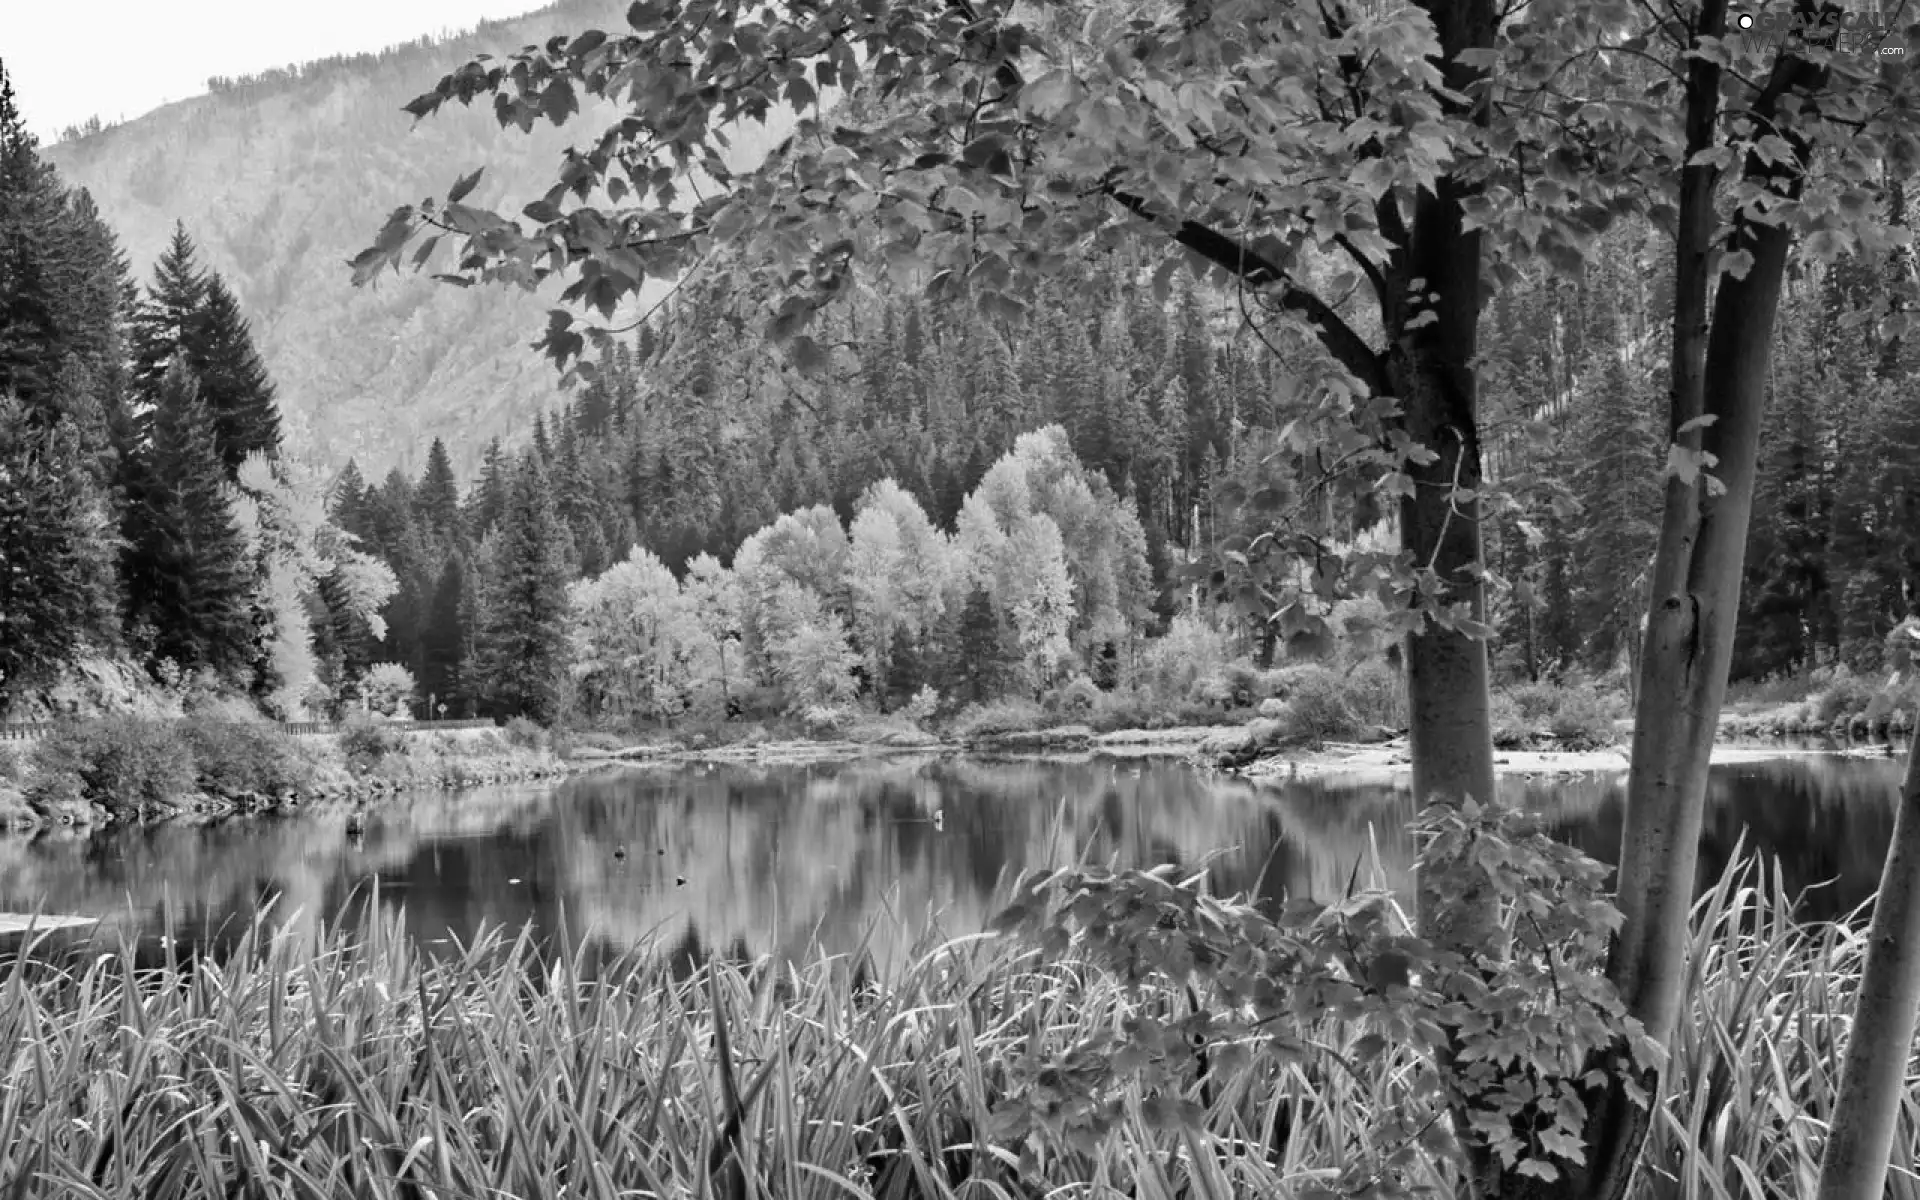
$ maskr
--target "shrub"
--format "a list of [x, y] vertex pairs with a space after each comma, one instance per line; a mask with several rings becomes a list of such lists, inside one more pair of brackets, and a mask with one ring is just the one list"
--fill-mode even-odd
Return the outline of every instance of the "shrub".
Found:
[[549, 748], [550, 740], [547, 731], [531, 720], [522, 716], [515, 716], [505, 724], [504, 733], [509, 744], [517, 748], [534, 751], [540, 751]]
[[1101, 732], [1129, 729], [1159, 729], [1168, 727], [1175, 723], [1173, 715], [1150, 695], [1141, 691], [1129, 689], [1103, 694], [1088, 723]]
[[917, 726], [923, 726], [934, 717], [941, 703], [941, 697], [938, 691], [928, 684], [920, 688], [903, 708], [900, 713]]
[[1227, 663], [1229, 658], [1227, 634], [1201, 618], [1184, 614], [1174, 618], [1166, 635], [1150, 644], [1144, 654], [1143, 683], [1162, 698], [1173, 699], [1187, 696], [1196, 682]]
[[1872, 703], [1876, 689], [1868, 681], [1857, 676], [1843, 664], [1815, 671], [1813, 678], [1817, 692], [1812, 701], [1812, 714], [1818, 725], [1827, 726], [1841, 719], [1865, 712]]
[[623, 749], [629, 744], [629, 740], [613, 733], [599, 730], [577, 731], [570, 731], [568, 736], [572, 746], [576, 749], [592, 749], [606, 751], [613, 751]]
[[150, 804], [164, 805], [194, 791], [194, 770], [191, 752], [172, 722], [118, 715], [65, 727], [38, 742], [33, 751], [35, 777], [27, 792], [29, 799], [41, 804], [75, 801], [98, 803], [117, 813], [135, 810]]
[[1535, 729], [1523, 716], [1520, 706], [1509, 692], [1502, 691], [1493, 693], [1490, 699], [1490, 711], [1493, 743], [1496, 748], [1507, 750], [1524, 749], [1532, 744]]
[[1397, 730], [1407, 727], [1405, 687], [1402, 677], [1384, 662], [1376, 659], [1362, 663], [1347, 674], [1344, 681], [1349, 705], [1362, 724]]
[[1009, 733], [1032, 731], [1046, 727], [1047, 723], [1043, 710], [1034, 702], [1018, 699], [1002, 699], [968, 707], [955, 717], [952, 732], [963, 740]]
[[844, 707], [816, 704], [806, 707], [799, 715], [804, 729], [809, 737], [831, 737], [842, 733], [852, 720], [853, 714]]
[[415, 678], [405, 666], [395, 663], [380, 663], [372, 666], [361, 681], [361, 690], [372, 710], [391, 717], [407, 718], [411, 716], [411, 705], [417, 689]]
[[1080, 675], [1069, 682], [1049, 692], [1045, 698], [1044, 706], [1049, 713], [1059, 714], [1081, 719], [1089, 717], [1099, 705], [1104, 695], [1088, 676]]
[[1304, 671], [1297, 677], [1287, 702], [1286, 714], [1278, 720], [1286, 736], [1298, 741], [1313, 743], [1354, 738], [1361, 732], [1361, 718], [1355, 713], [1345, 681], [1333, 672], [1324, 668], [1313, 668], [1310, 673]]
[[1559, 707], [1561, 688], [1550, 682], [1543, 681], [1521, 684], [1510, 689], [1508, 694], [1516, 707], [1522, 721], [1536, 727], [1545, 727]]
[[1209, 709], [1223, 709], [1233, 706], [1233, 686], [1223, 673], [1214, 672], [1195, 680], [1188, 692], [1188, 699], [1193, 703], [1204, 706]]
[[356, 713], [345, 722], [340, 735], [340, 745], [350, 768], [361, 772], [402, 748], [402, 736], [384, 727], [383, 722]]
[[191, 752], [198, 788], [210, 794], [230, 797], [245, 793], [277, 794], [284, 791], [297, 791], [312, 783], [313, 768], [297, 744], [261, 721], [193, 720], [183, 725], [182, 734]]
[[1580, 685], [1563, 690], [1548, 723], [1549, 730], [1564, 746], [1575, 749], [1597, 748], [1613, 744], [1614, 740], [1612, 707], [1605, 696], [1590, 685]]
[[1228, 697], [1227, 703], [1234, 707], [1250, 708], [1273, 694], [1270, 688], [1270, 673], [1261, 671], [1244, 658], [1228, 664], [1217, 674], [1224, 686]]

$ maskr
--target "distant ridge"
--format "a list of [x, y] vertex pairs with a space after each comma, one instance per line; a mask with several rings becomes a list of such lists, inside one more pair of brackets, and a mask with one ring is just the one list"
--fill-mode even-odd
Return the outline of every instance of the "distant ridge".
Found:
[[445, 438], [458, 472], [469, 476], [492, 435], [515, 441], [536, 409], [557, 403], [559, 382], [551, 367], [530, 348], [559, 289], [535, 296], [506, 288], [455, 289], [417, 276], [386, 277], [373, 289], [354, 289], [344, 261], [366, 246], [392, 207], [443, 193], [455, 179], [483, 163], [489, 168], [472, 202], [518, 208], [551, 185], [563, 149], [596, 133], [611, 113], [589, 109], [562, 128], [541, 124], [531, 134], [499, 129], [489, 107], [452, 108], [416, 127], [400, 107], [479, 52], [499, 54], [583, 28], [624, 29], [625, 0], [565, 0], [524, 17], [486, 22], [467, 33], [213, 82], [215, 90], [44, 150], [70, 184], [87, 187], [118, 233], [143, 284], [176, 219], [185, 220], [207, 263], [223, 273], [242, 301], [278, 387], [290, 444], [337, 468], [351, 455], [376, 480], [394, 465], [415, 473], [432, 437]]

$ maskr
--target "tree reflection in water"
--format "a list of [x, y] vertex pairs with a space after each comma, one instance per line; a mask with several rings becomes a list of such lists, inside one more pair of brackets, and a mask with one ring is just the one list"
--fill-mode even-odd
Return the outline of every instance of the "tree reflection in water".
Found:
[[[1216, 891], [1331, 899], [1376, 870], [1404, 897], [1410, 894], [1412, 794], [1405, 788], [1327, 780], [1259, 785], [1168, 761], [1085, 756], [1074, 759], [912, 758], [807, 766], [637, 769], [576, 779], [555, 787], [516, 787], [411, 797], [372, 814], [363, 837], [348, 837], [345, 812], [112, 831], [92, 836], [0, 840], [0, 910], [99, 915], [107, 932], [136, 929], [156, 956], [164, 934], [188, 948], [226, 946], [265, 904], [298, 935], [312, 937], [320, 920], [354, 919], [369, 903], [405, 912], [405, 931], [430, 953], [469, 942], [491, 925], [577, 945], [589, 969], [633, 948], [669, 955], [682, 973], [713, 952], [740, 959], [825, 953], [853, 956], [851, 967], [884, 976], [924, 928], [959, 937], [985, 928], [1003, 873], [1079, 861], [1208, 866]], [[1703, 880], [1724, 867], [1743, 829], [1752, 848], [1779, 857], [1789, 888], [1810, 888], [1802, 912], [1823, 919], [1853, 907], [1874, 888], [1890, 831], [1899, 762], [1820, 758], [1715, 769], [1701, 851]], [[1604, 859], [1619, 845], [1623, 776], [1506, 781], [1507, 797], [1546, 812], [1557, 835]]]

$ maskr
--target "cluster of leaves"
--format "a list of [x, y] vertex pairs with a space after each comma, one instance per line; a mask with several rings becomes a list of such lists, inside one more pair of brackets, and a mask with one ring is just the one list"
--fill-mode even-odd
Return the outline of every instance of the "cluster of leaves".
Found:
[[[1015, 1087], [995, 1117], [1010, 1141], [1044, 1132], [1073, 1145], [1097, 1145], [1137, 1103], [1150, 1122], [1195, 1132], [1220, 1081], [1247, 1070], [1296, 1069], [1311, 1079], [1335, 1072], [1374, 1082], [1395, 1074], [1413, 1102], [1382, 1107], [1369, 1130], [1357, 1131], [1334, 1195], [1392, 1194], [1423, 1157], [1456, 1153], [1465, 1138], [1495, 1152], [1508, 1170], [1548, 1179], [1581, 1160], [1587, 1090], [1602, 1082], [1595, 1065], [1618, 1055], [1644, 1080], [1658, 1055], [1596, 967], [1621, 919], [1601, 887], [1608, 868], [1549, 838], [1533, 821], [1511, 810], [1468, 803], [1422, 813], [1421, 879], [1444, 903], [1491, 891], [1504, 914], [1505, 944], [1469, 956], [1446, 951], [1412, 933], [1389, 893], [1364, 889], [1333, 905], [1291, 900], [1278, 914], [1206, 894], [1203, 872], [1176, 882], [1171, 866], [1141, 873], [1079, 868], [1024, 879], [996, 927], [1032, 939], [1049, 958], [1075, 950], [1128, 985], [1135, 1006], [1128, 1019], [1049, 1059], [1016, 1064]], [[1186, 1005], [1165, 1001], [1185, 989]]]

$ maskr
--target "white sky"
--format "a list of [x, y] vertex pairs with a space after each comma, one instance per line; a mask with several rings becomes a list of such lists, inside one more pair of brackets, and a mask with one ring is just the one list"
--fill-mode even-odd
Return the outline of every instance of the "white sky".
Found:
[[237, 76], [338, 54], [374, 51], [397, 42], [470, 28], [481, 20], [513, 16], [544, 7], [550, 0], [326, 0], [319, 4], [273, 0], [0, 0], [0, 52], [30, 130], [50, 143], [59, 130], [98, 114], [104, 122], [135, 118], [163, 104], [203, 93], [209, 75]]

